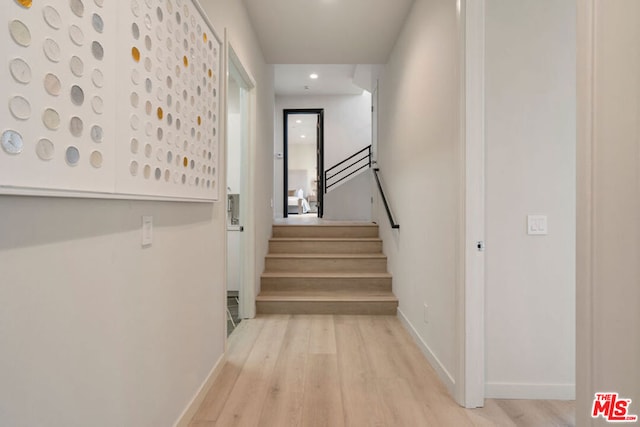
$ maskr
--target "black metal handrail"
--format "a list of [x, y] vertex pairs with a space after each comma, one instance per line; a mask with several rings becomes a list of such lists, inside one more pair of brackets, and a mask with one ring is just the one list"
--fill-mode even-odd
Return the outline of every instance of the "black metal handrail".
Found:
[[[352, 175], [365, 168], [371, 168], [371, 144], [333, 166], [325, 171], [324, 176], [324, 193], [327, 193], [330, 188]], [[333, 174], [329, 175], [330, 172], [342, 166], [354, 158], [360, 156], [360, 157]], [[338, 179], [330, 183], [328, 182], [342, 173], [349, 170], [352, 170], [347, 174], [342, 176]], [[366, 161], [363, 165], [360, 163]], [[362, 154], [366, 152], [366, 154]]]
[[391, 228], [396, 229], [400, 229], [400, 224], [396, 223], [394, 219], [390, 209], [384, 192], [379, 178], [378, 176], [379, 168], [375, 168], [373, 169], [378, 188], [382, 197], [383, 203], [385, 207], [391, 227]]

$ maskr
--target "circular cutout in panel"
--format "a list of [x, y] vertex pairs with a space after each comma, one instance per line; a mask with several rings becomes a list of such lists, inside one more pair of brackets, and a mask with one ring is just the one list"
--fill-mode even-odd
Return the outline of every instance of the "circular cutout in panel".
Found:
[[93, 151], [90, 156], [90, 163], [94, 168], [98, 168], [102, 167], [103, 161], [103, 157], [101, 152], [99, 151]]
[[140, 36], [140, 32], [139, 27], [137, 24], [138, 23], [133, 23], [132, 26], [132, 35], [134, 38], [134, 39], [138, 40]]
[[131, 115], [130, 120], [130, 125], [133, 130], [137, 130], [139, 129], [140, 121], [137, 115], [133, 114], [135, 115]]
[[158, 101], [162, 102], [164, 99], [164, 93], [162, 89], [162, 87], [158, 87], [157, 92], [157, 97]]
[[152, 89], [152, 83], [151, 79], [147, 78], [146, 77], [145, 84], [145, 88], [147, 92], [147, 93], [151, 93]]
[[80, 157], [80, 153], [77, 147], [73, 146], [69, 146], [66, 151], [65, 153], [65, 157], [66, 161], [69, 166], [76, 166], [79, 161]]
[[4, 151], [8, 154], [13, 154], [11, 155], [20, 154], [23, 150], [24, 146], [24, 142], [21, 134], [16, 131], [12, 130], [5, 130], [2, 135], [0, 142]]
[[83, 17], [84, 11], [84, 5], [82, 1], [83, 0], [70, 0], [70, 7], [72, 11], [75, 15], [79, 17]]
[[[156, 50], [156, 60], [157, 58], [158, 62], [162, 62], [164, 58], [163, 53], [163, 51], [160, 46]], [[158, 68], [159, 71], [162, 69]]]
[[99, 69], [94, 69], [93, 73], [92, 74], [92, 81], [94, 85], [98, 88], [102, 88], [104, 83], [104, 77], [102, 73]]
[[158, 107], [157, 110], [157, 116], [159, 120], [162, 120], [164, 115], [163, 109], [160, 107]]
[[164, 176], [165, 182], [169, 182], [170, 180], [171, 174], [169, 169], [165, 169]]
[[160, 141], [162, 141], [164, 134], [164, 133], [163, 129], [159, 127], [157, 130], [157, 139]]
[[132, 138], [130, 144], [130, 149], [133, 154], [137, 154], [139, 150], [139, 142], [137, 138]]
[[168, 112], [167, 117], [167, 123], [170, 127], [171, 126], [173, 122], [173, 118], [170, 112], [169, 114]]
[[175, 15], [176, 21], [180, 26], [181, 22], [182, 21], [180, 12], [177, 11]]
[[102, 60], [104, 56], [104, 51], [103, 47], [99, 42], [95, 41], [93, 41], [91, 46], [91, 50], [93, 55], [95, 59], [100, 60]]
[[152, 29], [152, 22], [149, 14], [146, 14], [144, 18], [144, 22], [147, 29], [150, 30]]
[[58, 96], [61, 91], [61, 83], [58, 77], [51, 73], [45, 74], [44, 82], [44, 86], [47, 93], [53, 96]]
[[145, 132], [147, 136], [151, 136], [153, 128], [152, 124], [149, 122], [147, 122], [145, 126]]
[[140, 13], [140, 5], [138, 1], [139, 0], [131, 0], [131, 10], [134, 16], [139, 17]]
[[60, 125], [60, 118], [59, 113], [55, 110], [51, 108], [47, 108], [43, 113], [43, 123], [48, 129], [53, 130], [57, 130]]
[[138, 172], [139, 166], [137, 162], [136, 161], [132, 161], [130, 164], [129, 170], [132, 176], [136, 176]]
[[12, 115], [17, 119], [22, 120], [26, 120], [30, 118], [31, 114], [31, 106], [28, 100], [21, 96], [15, 96], [9, 100], [9, 109]]
[[183, 56], [183, 65], [186, 67], [188, 67], [189, 63], [188, 58], [185, 56]]
[[77, 56], [73, 56], [70, 60], [70, 69], [74, 76], [78, 77], [82, 77], [84, 70], [84, 64], [82, 60]]
[[90, 132], [92, 141], [96, 143], [102, 143], [103, 141], [103, 130], [101, 126], [97, 125], [93, 125]]
[[95, 13], [92, 16], [92, 25], [95, 31], [99, 33], [103, 33], [104, 29], [104, 22], [101, 16]]
[[147, 50], [151, 50], [152, 46], [152, 41], [150, 36], [148, 35], [146, 35], [145, 38], [145, 46]]
[[162, 80], [163, 74], [162, 70], [161, 68], [157, 68], [156, 71], [156, 78], [160, 81]]
[[156, 152], [156, 158], [158, 161], [162, 161], [164, 157], [164, 152], [162, 148], [159, 148]]
[[161, 8], [159, 7], [157, 7], [156, 11], [156, 15], [159, 22], [162, 22], [163, 20], [163, 12]]
[[156, 36], [158, 41], [160, 41], [162, 40], [164, 36], [163, 32], [163, 28], [161, 26], [157, 26], [159, 27], [156, 27]]
[[166, 101], [168, 106], [171, 107], [172, 105], [172, 98], [171, 94], [168, 94], [167, 97]]
[[102, 8], [104, 3], [104, 0], [94, 0], [95, 4], [99, 7]]
[[70, 119], [69, 126], [69, 130], [72, 135], [76, 137], [80, 137], [82, 135], [83, 129], [83, 121], [79, 117], [75, 116]]
[[145, 106], [145, 112], [148, 114], [146, 115], [151, 115], [152, 109], [152, 105], [150, 101], [146, 101]]
[[156, 168], [155, 171], [155, 176], [156, 180], [160, 180], [160, 179], [162, 175], [161, 169], [160, 168]]
[[30, 45], [31, 41], [31, 34], [29, 29], [22, 21], [16, 20], [12, 20], [9, 25], [9, 29], [11, 36], [16, 43], [21, 46], [26, 47]]
[[173, 159], [173, 153], [170, 151], [168, 151], [167, 154], [167, 163], [171, 163]]
[[15, 58], [11, 60], [9, 66], [11, 75], [18, 83], [27, 84], [31, 81], [32, 77], [32, 71], [29, 65], [23, 59], [19, 58]]
[[182, 184], [186, 184], [186, 174], [182, 174], [182, 180], [181, 178]]
[[17, 3], [21, 6], [28, 9], [32, 7], [32, 0], [16, 0], [16, 4]]
[[140, 74], [137, 69], [133, 69], [131, 73], [131, 79], [134, 84], [137, 85], [140, 83]]
[[84, 100], [84, 91], [79, 86], [75, 85], [74, 84], [71, 88], [70, 94], [71, 100], [74, 105], [80, 106], [83, 104]]
[[131, 53], [132, 57], [135, 62], [139, 62], [141, 57], [140, 52], [138, 48], [134, 46], [133, 48], [132, 46]]
[[144, 64], [145, 69], [147, 72], [151, 72], [152, 66], [152, 62], [150, 58], [148, 56], [146, 59], [145, 57]]
[[130, 96], [130, 100], [132, 107], [137, 108], [139, 104], [139, 97], [137, 93], [136, 92], [132, 92]]
[[53, 7], [48, 5], [43, 8], [43, 17], [45, 21], [51, 28], [56, 30], [60, 29], [62, 25], [62, 21], [59, 12]]
[[151, 174], [151, 168], [148, 164], [144, 166], [143, 171], [143, 176], [147, 179], [149, 179]]
[[46, 57], [52, 62], [56, 63], [60, 61], [61, 50], [59, 46], [53, 39], [47, 38], [44, 42], [43, 46], [43, 50]]
[[44, 161], [48, 161], [53, 159], [55, 152], [55, 148], [53, 143], [48, 139], [44, 138], [40, 139], [36, 145], [36, 153], [39, 158]]
[[78, 46], [82, 46], [84, 42], [84, 34], [81, 29], [77, 26], [72, 24], [69, 28], [69, 36], [71, 40], [74, 44]]
[[91, 103], [93, 111], [97, 114], [103, 114], [104, 110], [104, 104], [103, 99], [99, 96], [94, 96]]

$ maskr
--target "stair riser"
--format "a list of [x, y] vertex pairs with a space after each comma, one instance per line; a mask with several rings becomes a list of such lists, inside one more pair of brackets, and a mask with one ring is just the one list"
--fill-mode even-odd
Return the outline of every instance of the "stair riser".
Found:
[[359, 292], [391, 292], [392, 288], [392, 282], [391, 278], [318, 278], [266, 277], [261, 279], [261, 290], [267, 292], [296, 292], [302, 294], [306, 292], [331, 291], [337, 294]]
[[331, 254], [338, 253], [348, 254], [361, 253], [382, 253], [382, 241], [331, 242], [306, 240], [304, 241], [287, 242], [277, 241], [269, 241], [269, 253], [301, 253], [312, 254], [327, 253]]
[[386, 258], [358, 258], [356, 259], [342, 258], [271, 258], [267, 257], [265, 261], [265, 271], [268, 272], [386, 272]]
[[334, 301], [330, 302], [314, 302], [280, 301], [257, 301], [257, 312], [260, 314], [324, 314], [347, 315], [395, 315], [397, 310], [397, 302], [338, 302]]
[[293, 225], [273, 225], [273, 237], [290, 237], [288, 238], [303, 237], [348, 238], [366, 237], [364, 238], [374, 238], [378, 237], [378, 225], [366, 226], [315, 226]]

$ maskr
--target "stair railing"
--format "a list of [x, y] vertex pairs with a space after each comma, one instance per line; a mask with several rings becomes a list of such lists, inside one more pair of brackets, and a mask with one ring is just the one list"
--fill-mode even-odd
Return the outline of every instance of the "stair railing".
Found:
[[372, 146], [370, 145], [361, 150], [328, 169], [324, 172], [324, 193], [328, 192], [330, 188], [343, 181], [364, 168], [370, 168], [372, 163]]
[[373, 169], [378, 188], [380, 192], [387, 214], [392, 229], [399, 229], [400, 225], [394, 220], [388, 203], [384, 192], [378, 175], [380, 170], [378, 167]]

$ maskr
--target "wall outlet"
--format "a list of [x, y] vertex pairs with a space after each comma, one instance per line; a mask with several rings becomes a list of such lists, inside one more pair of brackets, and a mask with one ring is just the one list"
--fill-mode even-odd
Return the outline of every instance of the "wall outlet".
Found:
[[527, 231], [528, 235], [548, 235], [547, 215], [527, 215]]
[[424, 320], [425, 323], [429, 323], [429, 313], [428, 306], [425, 302], [424, 305], [424, 310], [423, 314]]

